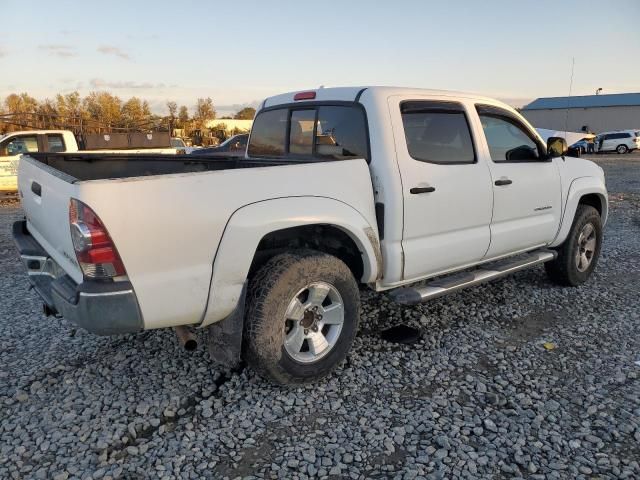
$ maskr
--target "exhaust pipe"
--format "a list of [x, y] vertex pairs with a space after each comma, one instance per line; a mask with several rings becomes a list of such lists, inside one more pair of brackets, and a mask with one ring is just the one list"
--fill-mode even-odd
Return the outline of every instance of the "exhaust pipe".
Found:
[[194, 351], [197, 347], [197, 342], [196, 338], [194, 334], [189, 327], [183, 326], [174, 327], [174, 329], [177, 337], [181, 345], [185, 350], [190, 351]]

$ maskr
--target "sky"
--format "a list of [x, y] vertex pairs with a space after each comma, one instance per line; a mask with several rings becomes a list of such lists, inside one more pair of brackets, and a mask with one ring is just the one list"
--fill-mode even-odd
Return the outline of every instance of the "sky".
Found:
[[563, 96], [569, 93], [573, 58], [575, 62], [572, 95], [593, 94], [598, 87], [605, 93], [640, 92], [640, 0], [597, 1], [585, 0], [461, 0], [429, 1], [397, 0], [381, 2], [352, 0], [292, 1], [283, 0], [243, 1], [85, 0], [0, 0], [0, 98], [15, 92], [26, 92], [40, 99], [77, 90], [83, 95], [94, 90], [107, 90], [125, 99], [135, 95], [148, 100], [156, 113], [165, 113], [167, 99], [192, 108], [198, 97], [211, 97], [220, 114], [256, 104], [269, 95], [320, 86], [387, 85], [469, 91], [496, 97], [518, 106], [541, 96]]

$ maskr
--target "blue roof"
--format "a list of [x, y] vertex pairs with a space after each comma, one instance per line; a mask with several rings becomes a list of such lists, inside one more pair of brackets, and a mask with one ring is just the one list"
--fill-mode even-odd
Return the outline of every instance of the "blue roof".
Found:
[[624, 106], [640, 106], [640, 93], [626, 93], [622, 94], [610, 94], [566, 97], [554, 97], [538, 98], [531, 103], [523, 107], [523, 110], [558, 109], [575, 108], [609, 107]]

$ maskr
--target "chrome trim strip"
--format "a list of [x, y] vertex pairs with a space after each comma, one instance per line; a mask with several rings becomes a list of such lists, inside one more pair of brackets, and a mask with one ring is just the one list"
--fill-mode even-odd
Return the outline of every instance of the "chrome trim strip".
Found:
[[103, 297], [120, 295], [129, 294], [133, 294], [133, 290], [130, 289], [128, 290], [109, 292], [92, 293], [88, 292], [80, 292], [80, 296], [89, 297]]

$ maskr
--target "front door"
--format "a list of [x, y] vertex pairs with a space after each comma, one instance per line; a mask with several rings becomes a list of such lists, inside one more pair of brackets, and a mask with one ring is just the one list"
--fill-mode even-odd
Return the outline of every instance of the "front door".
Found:
[[559, 172], [555, 162], [547, 158], [544, 146], [533, 132], [512, 113], [498, 107], [478, 105], [477, 109], [487, 145], [482, 149], [490, 167], [494, 201], [491, 225], [491, 243], [486, 256], [490, 258], [546, 245], [554, 239], [559, 227], [561, 212], [561, 188]]
[[417, 279], [474, 263], [482, 259], [489, 245], [492, 202], [492, 189], [487, 164], [478, 159], [476, 146], [469, 121], [468, 106], [441, 98], [407, 98], [391, 97], [389, 101], [396, 147], [396, 153], [401, 175], [404, 203], [404, 220], [402, 246], [404, 255], [404, 280]]

